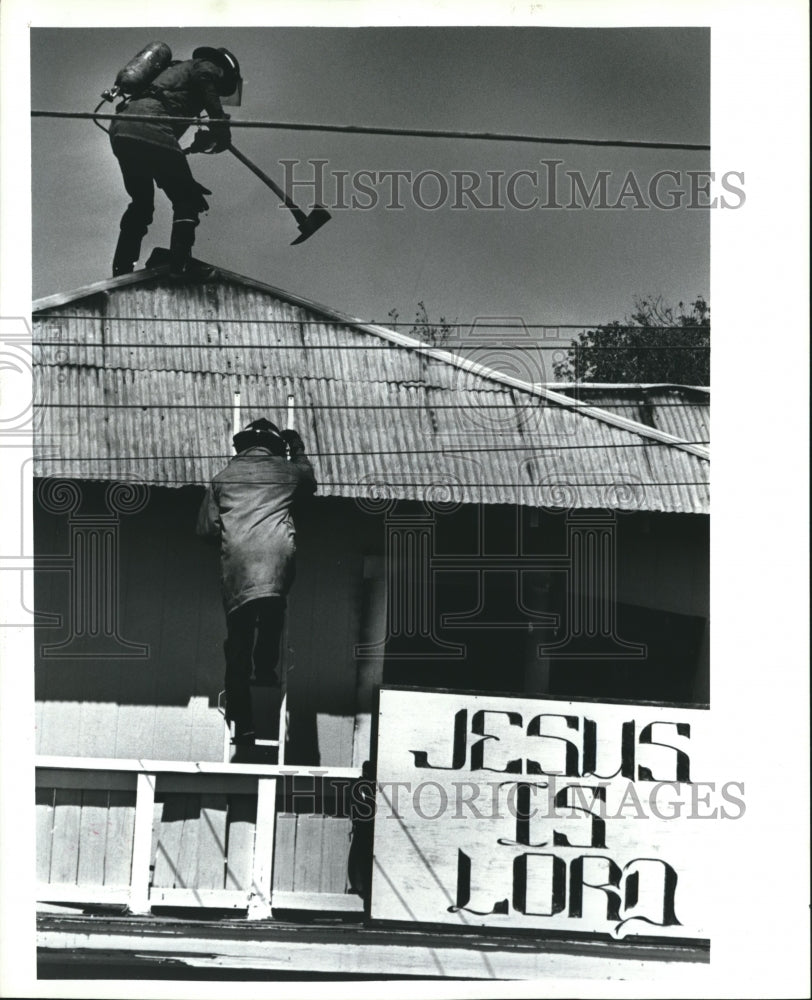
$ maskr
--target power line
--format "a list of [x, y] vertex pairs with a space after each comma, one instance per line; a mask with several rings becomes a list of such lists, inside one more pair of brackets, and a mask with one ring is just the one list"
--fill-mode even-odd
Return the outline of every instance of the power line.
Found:
[[[227, 125], [232, 128], [252, 128], [299, 131], [457, 139], [498, 142], [523, 142], [546, 145], [565, 145], [597, 147], [662, 149], [697, 151], [710, 151], [710, 145], [706, 144], [619, 139], [599, 139], [539, 136], [522, 133], [498, 133], [475, 131], [395, 128], [370, 126], [288, 122], [264, 120], [217, 119], [197, 116], [193, 117], [169, 116], [160, 115], [161, 122], [190, 126], [209, 127], [213, 125]], [[105, 120], [112, 121], [125, 119], [134, 122], [154, 123], [156, 115], [104, 114], [93, 112], [68, 112], [31, 110], [31, 118], [89, 119], [96, 121]]]
[[[58, 341], [33, 341], [33, 347], [62, 347], [110, 349], [121, 348], [132, 348], [151, 349], [156, 348], [201, 350], [224, 349], [303, 350], [373, 350], [390, 349], [407, 350], [428, 347], [446, 350], [453, 348], [466, 348], [470, 350], [514, 350], [518, 351], [541, 350], [561, 350], [565, 346], [533, 342], [528, 344], [476, 343], [469, 342], [408, 345], [382, 341], [380, 345], [320, 343], [283, 344], [242, 342], [230, 343], [202, 343], [196, 342], [146, 343], [142, 341], [111, 342], [107, 341]], [[565, 349], [579, 351], [610, 350], [636, 353], [643, 350], [710, 350], [710, 345], [649, 345], [629, 346], [599, 345], [591, 346], [567, 345]]]
[[[510, 445], [487, 447], [474, 446], [425, 449], [408, 448], [407, 455], [437, 455], [447, 457], [456, 454], [502, 452], [539, 452], [619, 448], [638, 448], [651, 446], [652, 441], [593, 444]], [[213, 454], [131, 455], [127, 456], [60, 456], [60, 460], [66, 461], [89, 462], [171, 461], [186, 460], [230, 460], [234, 455], [219, 453]], [[357, 457], [400, 455], [404, 454], [404, 449], [383, 449], [379, 450], [316, 452], [306, 452], [306, 458], [344, 457], [348, 456]], [[685, 444], [706, 445], [710, 444], [709, 440], [680, 441]]]
[[[530, 399], [527, 404], [506, 403], [502, 404], [477, 403], [472, 406], [429, 402], [414, 404], [370, 403], [325, 403], [303, 402], [297, 404], [302, 410], [444, 410], [448, 409], [468, 412], [472, 410], [501, 410], [513, 412], [528, 408], [530, 404]], [[103, 403], [81, 402], [43, 402], [34, 403], [36, 409], [97, 409], [114, 411], [121, 409], [157, 410], [180, 409], [199, 409], [226, 410], [230, 413], [233, 407], [233, 402], [209, 403], [137, 403], [111, 402]], [[579, 413], [578, 408], [572, 408], [553, 402], [533, 401], [534, 408], [564, 409], [568, 412]], [[243, 402], [243, 409], [264, 407], [274, 409], [273, 404]], [[689, 408], [696, 405], [688, 403], [666, 403], [653, 405]], [[636, 404], [628, 403], [600, 405], [600, 409], [625, 407]], [[580, 402], [576, 397], [566, 397], [573, 402]], [[438, 391], [446, 391], [441, 386]]]
[[[218, 315], [183, 317], [177, 316], [165, 317], [138, 315], [111, 315], [59, 313], [41, 316], [43, 324], [50, 320], [75, 319], [101, 322], [182, 323], [213, 323], [226, 322], [241, 325], [328, 325], [348, 327], [369, 326], [379, 326], [387, 329], [424, 326], [441, 328], [504, 329], [587, 329], [612, 325], [605, 323], [562, 323], [558, 322], [538, 323], [515, 322], [481, 323], [476, 320], [463, 322], [423, 321], [396, 322], [375, 320], [324, 318], [252, 318]], [[700, 324], [620, 324], [619, 329], [646, 332], [673, 330], [680, 331], [706, 330], [710, 334], [709, 326]]]
[[[320, 481], [317, 487], [363, 487], [368, 489], [389, 487], [436, 488], [445, 488], [498, 489], [502, 488], [547, 489], [576, 488], [586, 486], [601, 486], [605, 488], [638, 488], [660, 486], [667, 487], [700, 486], [709, 487], [709, 481], [662, 481], [608, 482], [604, 481], [550, 482], [507, 482], [501, 481], [493, 484], [480, 482], [469, 483], [461, 482], [417, 482], [413, 480], [398, 481], [388, 480], [376, 482], [361, 482], [354, 481]], [[154, 483], [146, 483], [142, 485], [160, 486], [174, 484], [195, 486], [203, 484], [183, 479], [166, 478]], [[58, 476], [45, 475], [41, 478], [67, 478], [82, 479], [79, 475], [61, 472]], [[244, 483], [254, 485], [258, 484], [255, 479], [245, 480], [229, 479], [229, 483], [236, 484]], [[117, 481], [132, 483], [139, 480], [126, 479]]]

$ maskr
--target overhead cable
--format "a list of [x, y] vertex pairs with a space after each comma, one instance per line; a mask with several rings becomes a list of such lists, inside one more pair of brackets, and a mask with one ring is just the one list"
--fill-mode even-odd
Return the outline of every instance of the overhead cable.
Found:
[[[409, 455], [438, 455], [447, 456], [470, 453], [476, 454], [495, 452], [549, 452], [596, 449], [650, 447], [652, 442], [603, 442], [599, 444], [565, 444], [484, 446], [480, 445], [468, 447], [450, 445], [449, 447], [423, 449], [408, 448]], [[209, 454], [193, 454], [108, 456], [82, 456], [76, 455], [60, 456], [60, 460], [82, 462], [87, 461], [110, 462], [201, 460], [228, 460], [234, 456], [225, 453]], [[403, 455], [403, 448], [392, 449], [353, 451], [310, 451], [306, 453], [308, 458], [325, 458], [330, 457]], [[688, 444], [707, 445], [711, 441], [705, 439], [682, 442]]]
[[[621, 139], [600, 139], [540, 136], [522, 133], [498, 133], [474, 131], [398, 128], [371, 126], [289, 122], [262, 120], [219, 119], [196, 116], [162, 116], [161, 123], [203, 127], [227, 125], [231, 128], [251, 128], [299, 131], [457, 139], [496, 142], [522, 142], [545, 145], [568, 145], [594, 147], [663, 149], [697, 151], [710, 151], [710, 144]], [[128, 114], [101, 114], [93, 112], [70, 112], [31, 110], [32, 118], [48, 118], [106, 120], [126, 120], [136, 122], [154, 122], [156, 116]]]
[[[174, 316], [122, 315], [67, 313], [48, 313], [45, 306], [45, 311], [34, 314], [43, 323], [53, 320], [73, 319], [104, 322], [187, 323], [224, 322], [246, 325], [290, 325], [313, 326], [327, 325], [347, 327], [380, 326], [388, 329], [425, 327], [444, 329], [562, 329], [591, 330], [597, 327], [609, 327], [605, 332], [615, 332], [612, 323], [570, 323], [552, 322], [544, 323], [510, 322], [448, 321], [418, 320], [398, 322], [355, 319], [338, 320], [334, 318], [275, 317], [263, 318], [220, 315], [214, 316]], [[638, 333], [670, 330], [679, 331], [706, 331], [710, 335], [710, 328], [699, 324], [647, 324], [619, 323], [619, 329]]]

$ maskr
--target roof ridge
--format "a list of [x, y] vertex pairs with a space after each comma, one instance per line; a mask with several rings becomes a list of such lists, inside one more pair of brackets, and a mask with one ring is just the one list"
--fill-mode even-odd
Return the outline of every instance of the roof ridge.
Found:
[[693, 385], [684, 383], [666, 382], [628, 382], [624, 383], [618, 382], [573, 382], [554, 382], [538, 383], [552, 390], [586, 389], [593, 390], [626, 389], [631, 390], [668, 389], [678, 389], [706, 394], [710, 395], [710, 386]]
[[[529, 383], [487, 366], [386, 327], [367, 323], [306, 298], [215, 265], [206, 265], [215, 269], [215, 274], [268, 293], [289, 303], [324, 314], [329, 319], [368, 333], [407, 349], [415, 350], [424, 355], [508, 387], [516, 389], [609, 425], [685, 451], [705, 460], [711, 458], [708, 449], [644, 424], [585, 403], [539, 384]], [[166, 273], [170, 266], [166, 264], [98, 282], [77, 290], [36, 300], [32, 305], [32, 313], [66, 304], [72, 301], [114, 288], [127, 287]]]
[[550, 403], [572, 410], [620, 429], [681, 449], [706, 460], [710, 458], [709, 450], [647, 425], [588, 404], [549, 389], [542, 385], [529, 383], [448, 351], [436, 348], [382, 327], [375, 328], [367, 324], [357, 324], [360, 328], [397, 342], [403, 338], [413, 341], [402, 345], [418, 350], [423, 354], [448, 363], [479, 376], [539, 397]]
[[126, 274], [101, 280], [65, 293], [59, 293], [33, 300], [32, 305], [32, 314], [48, 309], [67, 304], [73, 301], [116, 288], [137, 284], [145, 280], [169, 272], [169, 263], [156, 267], [146, 268]]

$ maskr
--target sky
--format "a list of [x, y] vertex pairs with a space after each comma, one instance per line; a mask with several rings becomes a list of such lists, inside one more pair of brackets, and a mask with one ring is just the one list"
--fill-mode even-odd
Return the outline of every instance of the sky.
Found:
[[[609, 204], [616, 201], [628, 171], [633, 170], [644, 192], [657, 170], [679, 171], [678, 187], [687, 190], [687, 171], [708, 169], [707, 152], [599, 148], [234, 128], [233, 143], [279, 182], [286, 177], [281, 160], [295, 160], [294, 178], [313, 179], [312, 159], [323, 159], [327, 207], [338, 199], [335, 171], [437, 171], [450, 187], [444, 200], [438, 179], [424, 178], [415, 197], [410, 181], [402, 182], [401, 209], [389, 208], [391, 180], [372, 184], [379, 202], [372, 208], [333, 209], [333, 219], [305, 244], [289, 246], [298, 233], [292, 219], [268, 189], [229, 153], [191, 159], [196, 177], [214, 193], [198, 230], [197, 257], [364, 319], [385, 321], [391, 308], [410, 321], [420, 300], [431, 315], [467, 324], [483, 317], [511, 318], [529, 323], [595, 323], [626, 317], [636, 295], [660, 294], [670, 303], [709, 295], [709, 210], [632, 208], [633, 196], [619, 209], [514, 208], [507, 204], [506, 179], [523, 169], [533, 174], [516, 180], [516, 198], [524, 202], [545, 195], [549, 168], [541, 160], [561, 159], [558, 172], [579, 171], [589, 189], [600, 171], [608, 171]], [[706, 28], [641, 28], [591, 29], [515, 27], [293, 28], [159, 28], [36, 28], [31, 31], [31, 107], [38, 110], [91, 111], [125, 63], [149, 41], [164, 40], [177, 58], [186, 58], [197, 45], [226, 46], [239, 57], [245, 81], [243, 103], [231, 116], [247, 119], [693, 143], [710, 142], [710, 31]], [[87, 120], [32, 119], [33, 297], [68, 291], [109, 276], [119, 219], [128, 201], [106, 135]], [[453, 209], [453, 171], [502, 171], [500, 209]], [[167, 200], [159, 192], [155, 222], [144, 244], [143, 263], [153, 246], [168, 246], [171, 216]], [[479, 201], [489, 202], [485, 179]], [[311, 190], [293, 192], [308, 201]]]

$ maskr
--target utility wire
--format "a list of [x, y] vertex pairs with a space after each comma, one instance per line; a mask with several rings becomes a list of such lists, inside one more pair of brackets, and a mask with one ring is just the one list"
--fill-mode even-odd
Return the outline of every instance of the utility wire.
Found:
[[[499, 322], [481, 323], [477, 321], [455, 322], [419, 320], [399, 322], [353, 319], [340, 320], [329, 317], [314, 319], [296, 317], [286, 318], [249, 318], [237, 316], [172, 316], [76, 314], [62, 313], [47, 314], [47, 310], [38, 320], [44, 324], [50, 321], [73, 319], [102, 322], [189, 323], [227, 322], [239, 325], [330, 325], [354, 328], [366, 326], [376, 326], [390, 329], [395, 328], [425, 326], [431, 328], [514, 329], [563, 329], [590, 330], [597, 327], [612, 325], [605, 323], [553, 323]], [[710, 335], [710, 328], [699, 324], [655, 324], [637, 325], [631, 323], [620, 325], [619, 329], [637, 332], [648, 332], [672, 330], [681, 331], [706, 330]]]
[[[456, 454], [502, 452], [541, 452], [594, 449], [650, 447], [651, 441], [644, 442], [630, 442], [593, 444], [511, 445], [487, 447], [476, 446], [468, 447], [450, 446], [446, 448], [424, 449], [408, 448], [408, 454], [452, 456]], [[208, 460], [229, 460], [235, 456], [231, 454], [219, 453], [217, 454], [192, 454], [121, 456], [60, 456], [60, 460], [81, 462], [85, 461], [114, 462], [145, 461]], [[403, 449], [385, 449], [381, 450], [306, 452], [306, 457], [311, 458], [342, 457], [351, 456], [358, 457], [396, 455], [403, 455]], [[680, 441], [685, 444], [706, 445], [710, 444], [709, 440]]]
[[[519, 133], [497, 133], [474, 131], [394, 128], [370, 126], [283, 122], [265, 120], [251, 121], [236, 119], [217, 119], [197, 116], [193, 117], [168, 116], [160, 115], [161, 122], [181, 125], [207, 127], [226, 124], [232, 128], [260, 128], [282, 130], [440, 138], [504, 142], [524, 142], [548, 145], [566, 145], [621, 148], [639, 148], [707, 151], [711, 148], [709, 144], [629, 140], [548, 137]], [[57, 118], [103, 120], [123, 120], [154, 123], [156, 115], [115, 114], [101, 114], [93, 112], [68, 112], [32, 110], [31, 118]]]
[[[466, 413], [472, 410], [500, 410], [513, 412], [529, 408], [531, 400], [526, 404], [507, 403], [503, 404], [478, 403], [470, 405], [434, 403], [430, 401], [415, 404], [383, 403], [318, 403], [306, 401], [299, 404], [299, 409], [306, 410], [429, 410], [458, 410]], [[108, 402], [103, 403], [83, 402], [55, 402], [43, 401], [35, 403], [36, 409], [97, 409], [114, 411], [123, 409], [157, 410], [180, 409], [207, 409], [232, 411], [233, 402], [203, 403]], [[566, 409], [568, 413], [580, 413], [577, 408], [571, 409], [555, 402], [538, 401], [536, 408]], [[274, 409], [273, 404], [243, 401], [243, 408], [255, 408], [262, 406], [268, 409]], [[657, 408], [661, 406], [677, 406], [687, 408], [697, 405], [688, 403], [654, 404]], [[630, 403], [600, 405], [600, 409], [636, 405]], [[566, 397], [574, 402], [582, 402], [576, 397]]]
[[[452, 347], [473, 350], [501, 349], [521, 351], [538, 350], [562, 350], [565, 346], [534, 342], [529, 344], [475, 343], [469, 342], [409, 345], [383, 341], [379, 344], [341, 344], [329, 343], [283, 344], [267, 342], [221, 342], [217, 343], [181, 342], [147, 343], [140, 341], [72, 341], [65, 340], [47, 341], [33, 340], [33, 347], [65, 347], [95, 349], [137, 348], [146, 349], [156, 348], [194, 350], [229, 349], [295, 350], [299, 351], [316, 350], [372, 350], [389, 349], [408, 350], [420, 347], [434, 347], [445, 350]], [[644, 345], [626, 346], [604, 345], [588, 346], [568, 345], [566, 350], [608, 350], [634, 352], [645, 350], [710, 350], [710, 345]]]
[[[553, 482], [501, 482], [492, 484], [480, 482], [469, 483], [461, 482], [427, 482], [411, 480], [400, 481], [388, 480], [373, 482], [354, 481], [320, 481], [317, 487], [362, 487], [370, 489], [400, 486], [425, 489], [432, 487], [447, 489], [452, 488], [490, 489], [511, 488], [536, 489], [544, 488], [549, 489], [575, 488], [586, 486], [600, 486], [608, 489], [621, 488], [634, 488], [661, 486], [673, 487], [692, 486], [709, 486], [709, 481], [656, 481], [614, 482], [599, 481]], [[177, 484], [187, 486], [203, 485], [186, 479], [166, 479], [141, 485], [160, 486]], [[82, 479], [80, 475], [60, 472], [59, 476], [42, 476], [49, 479]], [[256, 485], [256, 480], [229, 479], [230, 483]], [[123, 482], [140, 482], [137, 480], [116, 480]]]

